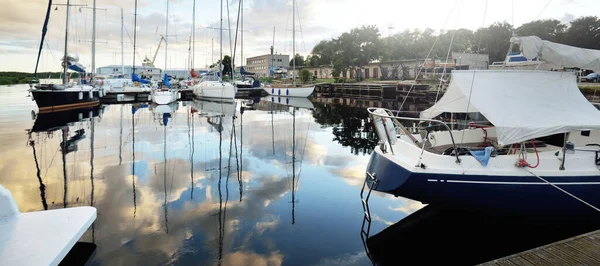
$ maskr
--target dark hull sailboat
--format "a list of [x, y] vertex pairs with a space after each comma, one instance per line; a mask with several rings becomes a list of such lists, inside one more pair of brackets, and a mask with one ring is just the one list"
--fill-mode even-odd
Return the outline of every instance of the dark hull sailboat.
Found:
[[82, 85], [60, 90], [60, 85], [48, 84], [44, 84], [36, 86], [36, 89], [31, 90], [32, 95], [39, 109], [40, 113], [54, 112], [77, 108], [91, 107], [99, 105], [100, 92], [89, 86]]
[[[62, 84], [38, 84], [34, 86], [32, 85], [38, 82], [37, 73], [41, 52], [44, 42], [51, 10], [52, 1], [49, 1], [46, 16], [43, 27], [39, 51], [33, 79], [31, 83], [32, 88], [30, 90], [33, 100], [35, 100], [40, 113], [52, 112], [75, 108], [80, 108], [94, 106], [99, 104], [99, 98], [103, 91], [91, 86], [87, 85], [86, 81], [83, 79], [86, 75], [85, 67], [79, 63], [79, 58], [76, 56], [69, 56], [67, 39], [68, 41], [69, 13], [70, 4], [67, 0], [66, 9], [67, 7], [66, 20], [64, 56], [62, 58], [62, 65], [63, 69], [62, 78]], [[69, 69], [78, 73], [82, 77], [80, 84], [70, 84]], [[94, 51], [95, 40], [92, 40], [92, 68], [94, 68], [94, 60], [95, 56]]]

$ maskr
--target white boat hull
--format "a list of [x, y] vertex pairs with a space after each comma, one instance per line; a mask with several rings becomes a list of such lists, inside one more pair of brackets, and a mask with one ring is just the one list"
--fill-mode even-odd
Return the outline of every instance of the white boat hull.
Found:
[[232, 102], [235, 98], [236, 91], [235, 87], [231, 84], [226, 82], [212, 81], [204, 81], [206, 82], [201, 82], [194, 86], [193, 89], [194, 95], [198, 98], [203, 99], [207, 99], [223, 101], [228, 101]]
[[264, 89], [268, 94], [273, 95], [279, 96], [294, 97], [305, 97], [305, 98], [311, 95], [314, 90], [314, 86], [308, 86], [306, 87], [283, 87], [279, 88], [273, 87], [264, 87]]
[[170, 90], [166, 91], [154, 90], [151, 95], [152, 102], [153, 102], [159, 105], [164, 105], [177, 101], [177, 92]]

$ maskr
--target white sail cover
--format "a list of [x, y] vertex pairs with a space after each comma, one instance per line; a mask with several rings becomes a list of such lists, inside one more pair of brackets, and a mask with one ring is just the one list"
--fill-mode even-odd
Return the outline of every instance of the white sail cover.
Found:
[[598, 73], [600, 72], [600, 50], [585, 49], [552, 42], [543, 40], [536, 36], [528, 36], [524, 37], [512, 37], [510, 41], [513, 43], [520, 45], [522, 53], [528, 59], [538, 58], [547, 62], [557, 69], [568, 68], [577, 68], [591, 70]]
[[569, 72], [506, 70], [486, 70], [480, 71], [468, 70], [466, 71], [453, 71], [451, 83], [442, 98], [434, 105], [421, 113], [421, 118], [430, 119], [439, 115], [444, 112], [454, 112], [458, 113], [479, 112], [495, 125], [499, 144], [506, 145], [520, 142], [539, 137], [560, 133], [585, 130], [600, 130], [600, 112], [582, 95], [577, 86], [575, 74]]

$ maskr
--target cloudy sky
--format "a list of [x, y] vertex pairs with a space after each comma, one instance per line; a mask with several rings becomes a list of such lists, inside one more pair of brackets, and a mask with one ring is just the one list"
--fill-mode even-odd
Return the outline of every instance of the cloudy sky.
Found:
[[[485, 0], [432, 0], [410, 1], [386, 0], [367, 1], [359, 0], [297, 0], [297, 53], [307, 55], [319, 40], [333, 38], [354, 27], [370, 24], [377, 25], [384, 36], [408, 29], [432, 28], [437, 30], [460, 28], [476, 29], [498, 21], [506, 21], [519, 25], [535, 19], [553, 18], [567, 22], [584, 15], [597, 15], [597, 0], [531, 0], [525, 1]], [[0, 71], [13, 70], [30, 72], [34, 69], [47, 2], [43, 0], [2, 0], [3, 7], [0, 11]], [[275, 49], [277, 53], [292, 54], [292, 0], [245, 0], [244, 5], [244, 58], [268, 53], [273, 40], [273, 29], [275, 26]], [[125, 65], [131, 65], [133, 52], [133, 24], [134, 0], [97, 0], [98, 9], [97, 16], [97, 67], [121, 63], [120, 26], [120, 12], [124, 9], [125, 41]], [[193, 0], [169, 0], [169, 29], [168, 68], [186, 69], [189, 56], [188, 49], [192, 26]], [[219, 0], [196, 0], [196, 23], [195, 68], [201, 68], [219, 57], [219, 30], [209, 28], [219, 28]], [[138, 0], [138, 47], [136, 63], [146, 56], [152, 58], [160, 39], [165, 30], [167, 0]], [[71, 0], [72, 4], [87, 5], [87, 8], [71, 7], [69, 49], [71, 55], [79, 55], [81, 63], [89, 67], [91, 60], [92, 0]], [[58, 71], [60, 66], [58, 62], [63, 53], [65, 25], [65, 6], [58, 6], [52, 10], [46, 42], [40, 62], [40, 71]], [[224, 4], [224, 28], [229, 28], [227, 24], [227, 3], [229, 7], [232, 39], [234, 34], [239, 1], [232, 0]], [[230, 54], [229, 32], [224, 30], [223, 53]], [[162, 68], [165, 64], [164, 45], [159, 52], [155, 64]], [[239, 51], [235, 60], [240, 61]]]

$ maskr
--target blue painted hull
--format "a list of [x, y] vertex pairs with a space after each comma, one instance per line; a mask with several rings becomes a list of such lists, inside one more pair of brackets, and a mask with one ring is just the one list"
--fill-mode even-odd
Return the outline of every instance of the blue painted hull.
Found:
[[[591, 208], [531, 175], [515, 176], [493, 176], [415, 173], [403, 167], [392, 162], [374, 151], [367, 168], [367, 172], [374, 173], [378, 184], [368, 183], [374, 190], [427, 203], [484, 208], [492, 208], [510, 211], [533, 211], [547, 213], [571, 213], [588, 212]], [[557, 186], [595, 206], [600, 206], [600, 184], [575, 184], [583, 182], [600, 182], [600, 175], [580, 177], [543, 177], [550, 182], [561, 184]]]

